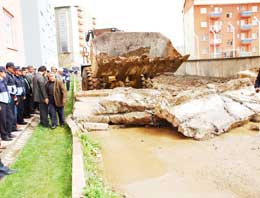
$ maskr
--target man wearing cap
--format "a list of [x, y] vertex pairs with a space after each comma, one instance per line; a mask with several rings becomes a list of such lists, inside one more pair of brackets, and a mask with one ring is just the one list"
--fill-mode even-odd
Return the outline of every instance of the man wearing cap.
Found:
[[17, 89], [17, 94], [16, 92], [17, 100], [17, 123], [21, 125], [25, 125], [28, 123], [24, 121], [23, 113], [24, 111], [24, 102], [26, 94], [25, 92], [25, 88], [24, 81], [23, 81], [21, 68], [18, 66], [16, 67], [15, 68], [15, 82]]
[[5, 79], [6, 76], [5, 69], [4, 67], [0, 66], [0, 131], [1, 139], [4, 141], [9, 141], [13, 140], [10, 137], [10, 131], [8, 131], [7, 123], [8, 117], [8, 106], [10, 99], [10, 97]]
[[9, 105], [8, 112], [8, 116], [11, 118], [7, 120], [7, 126], [9, 131], [17, 131], [16, 114], [16, 110], [17, 96], [16, 98], [17, 89], [15, 84], [14, 73], [14, 63], [10, 62], [9, 61], [6, 65], [6, 80], [8, 91], [11, 97], [11, 99]]

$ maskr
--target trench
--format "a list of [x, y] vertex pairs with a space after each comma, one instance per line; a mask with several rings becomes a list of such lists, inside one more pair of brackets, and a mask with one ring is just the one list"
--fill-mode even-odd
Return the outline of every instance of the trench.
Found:
[[260, 186], [260, 150], [260, 135], [247, 129], [251, 123], [218, 137], [207, 141], [197, 141], [185, 137], [170, 128], [130, 127], [132, 128], [111, 128], [107, 131], [92, 132], [91, 135], [95, 140], [99, 141], [102, 147], [102, 162], [100, 166], [105, 183], [128, 197], [133, 197], [142, 198], [147, 197], [151, 198], [170, 197], [199, 198], [203, 197], [230, 198], [237, 197], [242, 198], [247, 197], [256, 198], [260, 198], [260, 189], [256, 186]]

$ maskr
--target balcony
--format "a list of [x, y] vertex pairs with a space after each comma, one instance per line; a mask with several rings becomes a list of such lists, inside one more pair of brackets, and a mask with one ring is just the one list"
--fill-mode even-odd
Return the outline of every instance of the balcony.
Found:
[[240, 26], [240, 30], [243, 31], [250, 31], [252, 28], [252, 24], [243, 24], [241, 25]]
[[220, 45], [222, 42], [222, 40], [220, 39], [213, 39], [210, 41], [210, 45]]
[[241, 17], [244, 18], [248, 18], [252, 16], [253, 12], [251, 11], [241, 11], [240, 14]]
[[240, 52], [240, 56], [243, 57], [245, 57], [252, 56], [252, 52]]
[[215, 12], [211, 12], [209, 15], [211, 19], [215, 19], [215, 20], [220, 18], [221, 16], [221, 12], [213, 11]]
[[219, 33], [221, 30], [221, 26], [219, 25], [211, 25], [210, 28], [210, 32], [212, 32]]
[[244, 45], [250, 45], [251, 44], [253, 39], [251, 38], [241, 38], [241, 44]]

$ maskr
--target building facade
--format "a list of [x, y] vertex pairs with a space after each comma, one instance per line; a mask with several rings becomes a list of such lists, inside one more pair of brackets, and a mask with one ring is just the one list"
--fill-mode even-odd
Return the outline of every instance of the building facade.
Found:
[[0, 65], [5, 65], [6, 62], [11, 61], [15, 63], [17, 65], [21, 65], [21, 66], [25, 64], [24, 48], [23, 39], [22, 22], [21, 13], [20, 0], [6, 1], [8, 0], [0, 0], [0, 39]]
[[85, 18], [85, 12], [84, 8], [77, 5], [69, 5], [63, 6], [55, 7], [56, 20], [57, 40], [58, 47], [59, 65], [67, 67], [76, 66], [80, 66], [83, 62], [83, 54], [85, 46], [85, 35], [86, 31]]
[[242, 0], [244, 1], [236, 0], [185, 0], [183, 11], [184, 29], [184, 47], [185, 53], [189, 53], [191, 55], [191, 59], [200, 59], [223, 58], [235, 57], [254, 56], [260, 55], [260, 0]]
[[48, 67], [53, 66], [57, 66], [58, 64], [57, 44], [56, 39], [55, 15], [53, 6], [52, 5], [51, 0], [22, 0], [22, 10], [23, 26], [25, 46], [26, 62], [27, 65], [33, 65], [37, 67], [44, 65]]

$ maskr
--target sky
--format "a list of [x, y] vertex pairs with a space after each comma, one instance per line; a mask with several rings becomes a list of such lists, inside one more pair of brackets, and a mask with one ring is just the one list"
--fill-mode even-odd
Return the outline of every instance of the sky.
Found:
[[89, 17], [96, 17], [97, 28], [104, 28], [115, 27], [122, 30], [135, 32], [136, 31], [144, 31], [161, 32], [171, 40], [176, 47], [183, 45], [183, 24], [182, 11], [184, 0], [81, 0], [85, 7]]

